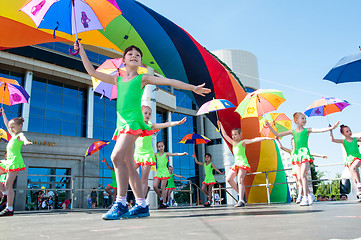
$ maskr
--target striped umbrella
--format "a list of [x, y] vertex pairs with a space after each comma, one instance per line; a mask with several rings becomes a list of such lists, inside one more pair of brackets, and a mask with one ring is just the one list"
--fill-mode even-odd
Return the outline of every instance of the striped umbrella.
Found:
[[0, 77], [0, 103], [11, 106], [12, 105], [24, 103], [28, 103], [28, 100], [30, 96], [28, 94], [23, 87], [22, 88], [16, 80]]
[[85, 157], [89, 156], [98, 151], [101, 150], [101, 149], [109, 144], [109, 141], [103, 141], [99, 140], [101, 141], [92, 142], [94, 143], [90, 145], [87, 150], [85, 154]]
[[279, 133], [284, 132], [290, 130], [292, 125], [292, 121], [283, 113], [267, 113], [262, 119], [260, 116], [260, 120], [259, 124], [260, 128], [260, 132], [263, 136], [268, 137], [274, 138], [275, 136], [270, 130], [269, 126], [264, 122], [267, 120], [275, 130]]

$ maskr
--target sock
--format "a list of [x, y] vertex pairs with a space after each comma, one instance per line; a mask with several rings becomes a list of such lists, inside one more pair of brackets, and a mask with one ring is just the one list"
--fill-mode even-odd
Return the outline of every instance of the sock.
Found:
[[358, 183], [357, 186], [357, 188], [361, 188], [361, 183]]
[[3, 195], [7, 195], [7, 191], [1, 192], [3, 193]]
[[13, 211], [13, 207], [11, 206], [12, 207], [8, 206], [7, 205], [7, 209], [10, 211]]
[[143, 208], [147, 206], [145, 198], [137, 198], [136, 200], [136, 204], [137, 204], [142, 207], [143, 207]]
[[117, 196], [116, 201], [116, 202], [120, 202], [122, 205], [126, 206], [127, 204], [125, 195], [124, 197], [122, 196]]

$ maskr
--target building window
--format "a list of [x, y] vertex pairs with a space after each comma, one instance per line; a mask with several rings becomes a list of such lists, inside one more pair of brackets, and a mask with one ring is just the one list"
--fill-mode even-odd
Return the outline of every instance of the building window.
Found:
[[250, 93], [256, 91], [256, 89], [248, 87], [245, 87], [245, 89], [246, 93]]
[[222, 138], [217, 138], [219, 139], [213, 139], [206, 145], [208, 146], [220, 144], [222, 144]]
[[71, 136], [84, 137], [86, 136], [86, 117], [87, 97], [87, 93], [86, 89], [81, 88], [50, 80], [36, 77], [34, 77], [32, 84], [31, 99], [29, 125], [29, 131], [43, 133], [63, 135]]

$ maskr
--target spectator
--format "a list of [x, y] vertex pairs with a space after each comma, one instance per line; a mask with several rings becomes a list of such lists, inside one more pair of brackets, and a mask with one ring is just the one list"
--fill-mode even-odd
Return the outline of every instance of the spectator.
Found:
[[104, 191], [103, 194], [103, 208], [107, 208], [110, 204], [110, 196], [108, 192]]
[[91, 201], [93, 210], [95, 207], [96, 209], [97, 203], [97, 195], [96, 188], [93, 188], [93, 190], [90, 195], [91, 197]]
[[323, 201], [323, 199], [321, 195], [317, 195], [317, 201]]
[[342, 200], [340, 201], [344, 201], [348, 200], [348, 198], [346, 194], [341, 194], [340, 198]]
[[92, 208], [92, 204], [91, 197], [92, 196], [88, 195], [87, 204], [88, 202], [88, 209]]
[[336, 201], [336, 196], [334, 195], [332, 195], [330, 201]]

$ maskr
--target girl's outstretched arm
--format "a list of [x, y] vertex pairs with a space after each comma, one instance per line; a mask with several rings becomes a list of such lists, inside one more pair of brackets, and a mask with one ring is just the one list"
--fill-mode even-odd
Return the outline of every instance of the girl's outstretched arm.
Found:
[[159, 85], [166, 85], [174, 87], [180, 89], [192, 91], [197, 94], [202, 96], [206, 96], [203, 94], [207, 94], [211, 92], [211, 90], [207, 88], [204, 88], [205, 84], [205, 83], [202, 84], [197, 86], [190, 84], [185, 83], [181, 81], [161, 77], [157, 77], [149, 75], [143, 75], [142, 83], [141, 86], [142, 88], [148, 84]]
[[266, 120], [265, 122], [268, 126], [272, 133], [277, 137], [282, 137], [287, 135], [291, 135], [292, 134], [292, 130], [290, 130], [283, 132], [279, 133], [275, 130], [273, 128], [270, 123]]
[[234, 143], [233, 139], [229, 137], [223, 127], [222, 123], [219, 121], [217, 121], [217, 123], [221, 130], [222, 135], [226, 141], [232, 145], [234, 144]]
[[174, 174], [172, 174], [176, 177], [187, 179], [186, 178], [186, 177], [180, 175]]
[[9, 122], [6, 116], [5, 112], [3, 108], [0, 108], [0, 113], [2, 114], [4, 123], [9, 133], [11, 134], [10, 130], [9, 132], [9, 127], [8, 122]]
[[194, 159], [196, 164], [204, 166], [204, 162], [199, 162], [196, 157], [196, 155], [194, 152], [192, 156]]
[[79, 42], [74, 42], [74, 49], [76, 52], [79, 48], [79, 54], [81, 57], [82, 62], [88, 74], [93, 77], [104, 82], [111, 83], [109, 84], [117, 85], [117, 76], [114, 75], [114, 76], [99, 72], [96, 71], [93, 66], [89, 60], [81, 43], [78, 41]]
[[225, 173], [223, 172], [222, 172], [216, 167], [215, 166], [212, 162], [211, 164], [213, 165], [211, 165], [214, 170], [218, 172], [218, 173], [222, 175], [223, 174]]
[[20, 133], [18, 137], [20, 140], [21, 141], [25, 142], [24, 143], [24, 145], [34, 144], [32, 142], [27, 140], [27, 139], [23, 133]]
[[105, 158], [103, 156], [102, 161], [103, 162], [104, 162], [107, 167], [112, 171], [114, 171], [114, 168], [110, 167], [110, 166], [107, 162]]
[[172, 153], [168, 152], [166, 153], [168, 158], [168, 156], [181, 156], [188, 155], [188, 153], [187, 152], [179, 153]]
[[322, 158], [327, 159], [327, 156], [326, 155], [322, 155], [314, 153], [311, 153], [311, 156], [315, 157], [319, 157]]
[[333, 131], [331, 129], [330, 132], [330, 137], [332, 142], [337, 143], [343, 143], [343, 140], [341, 139], [335, 139], [333, 135]]
[[184, 117], [182, 120], [178, 121], [169, 122], [161, 123], [156, 123], [152, 124], [152, 128], [153, 130], [158, 129], [162, 129], [175, 126], [178, 125], [179, 125], [183, 124], [186, 120], [188, 118]]
[[254, 143], [263, 141], [268, 140], [274, 140], [273, 138], [265, 137], [255, 137], [257, 138], [250, 139], [246, 139], [242, 140], [242, 146], [245, 147], [245, 145]]
[[280, 141], [279, 139], [276, 139], [279, 144], [279, 147], [284, 151], [290, 153], [292, 152], [292, 150], [283, 146]]
[[340, 121], [336, 122], [332, 127], [323, 128], [319, 129], [315, 129], [309, 128], [307, 130], [308, 133], [321, 133], [333, 130], [334, 129], [339, 125]]

